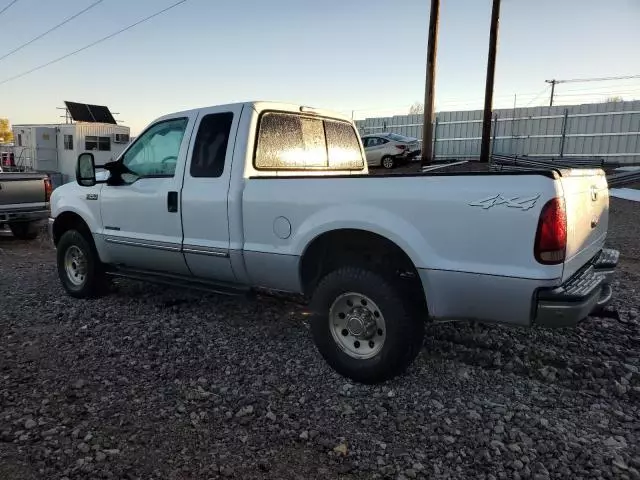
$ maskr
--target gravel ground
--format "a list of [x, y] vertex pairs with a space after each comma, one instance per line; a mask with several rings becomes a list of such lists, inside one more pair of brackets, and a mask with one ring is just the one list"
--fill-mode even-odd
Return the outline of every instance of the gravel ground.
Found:
[[593, 478], [638, 479], [640, 474], [640, 320], [638, 312], [640, 281], [640, 209], [637, 203], [612, 199], [610, 244], [622, 250], [622, 256], [612, 318], [590, 318], [574, 329], [550, 331], [463, 324], [429, 325], [423, 353], [405, 376], [380, 386], [353, 385], [327, 368], [310, 341], [303, 310], [297, 303], [269, 298], [227, 298], [128, 282], [118, 283], [116, 294], [96, 301], [76, 301], [64, 295], [57, 279], [52, 248], [44, 241], [23, 244], [6, 236], [0, 238], [0, 479], [126, 478], [203, 479], [226, 477], [247, 479], [380, 478], [568, 479]]

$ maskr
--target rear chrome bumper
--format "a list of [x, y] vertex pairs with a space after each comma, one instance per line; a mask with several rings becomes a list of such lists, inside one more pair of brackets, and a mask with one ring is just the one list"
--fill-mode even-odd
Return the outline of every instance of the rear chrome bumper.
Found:
[[29, 209], [21, 210], [17, 209], [15, 210], [10, 210], [0, 211], [0, 223], [23, 222], [44, 222], [49, 214], [49, 209]]
[[613, 295], [611, 282], [619, 257], [619, 251], [611, 249], [603, 249], [593, 260], [561, 286], [550, 289], [541, 289], [537, 293], [534, 323], [544, 327], [563, 327], [574, 326], [595, 310], [607, 306]]

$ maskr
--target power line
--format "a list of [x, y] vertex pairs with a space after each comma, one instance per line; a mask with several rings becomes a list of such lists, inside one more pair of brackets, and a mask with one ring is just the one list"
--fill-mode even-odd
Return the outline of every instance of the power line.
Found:
[[3, 13], [18, 1], [19, 0], [13, 0], [6, 6], [1, 10], [0, 11], [0, 16]]
[[640, 87], [640, 83], [635, 82], [633, 83], [628, 83], [612, 85], [602, 86], [593, 86], [589, 87], [573, 88], [563, 89], [563, 92], [607, 92], [613, 90], [619, 89], [636, 88]]
[[[640, 75], [626, 75], [628, 76], [606, 77], [591, 78], [579, 79], [555, 80], [554, 79], [555, 83], [568, 83], [587, 82], [610, 81], [615, 80], [636, 79], [640, 79]], [[551, 81], [546, 81], [549, 82]]]
[[536, 96], [523, 107], [521, 108], [525, 108], [529, 106], [535, 101], [539, 98], [545, 93], [546, 93], [549, 88], [550, 87], [545, 87], [544, 89], [539, 92]]
[[626, 90], [624, 91], [597, 92], [576, 93], [570, 94], [560, 94], [556, 95], [556, 98], [567, 97], [581, 97], [598, 96], [605, 97], [610, 96], [633, 95], [637, 94], [640, 90]]
[[0, 61], [6, 58], [31, 44], [47, 35], [62, 26], [86, 12], [104, 1], [105, 0], [98, 0], [84, 9], [69, 17], [58, 24], [27, 42], [17, 47], [11, 51], [4, 55], [0, 57]]
[[55, 59], [46, 63], [33, 68], [27, 71], [0, 81], [0, 86], [11, 81], [22, 77], [63, 60], [103, 42], [112, 38], [128, 30], [168, 11], [187, 1], [188, 0], [181, 0], [157, 12], [136, 22], [113, 33], [91, 43], [83, 47]]

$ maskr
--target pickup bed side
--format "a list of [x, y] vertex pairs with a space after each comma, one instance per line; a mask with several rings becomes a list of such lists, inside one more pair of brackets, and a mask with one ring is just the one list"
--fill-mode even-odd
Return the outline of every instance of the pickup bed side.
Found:
[[[541, 265], [533, 257], [536, 229], [542, 206], [559, 192], [557, 180], [541, 174], [527, 175], [441, 175], [398, 178], [347, 178], [316, 179], [304, 178], [276, 179], [247, 179], [243, 196], [244, 254], [250, 279], [258, 285], [277, 285], [284, 290], [302, 291], [305, 281], [298, 272], [301, 259], [313, 242], [330, 232], [357, 230], [377, 235], [390, 241], [408, 256], [422, 279], [430, 315], [433, 319], [474, 319], [526, 325], [532, 322], [531, 302], [536, 289], [560, 284], [562, 265]], [[486, 200], [499, 194], [512, 200], [511, 206], [505, 203], [491, 206]], [[282, 223], [291, 224], [291, 235], [285, 238], [274, 233]], [[285, 262], [282, 256], [293, 258]]]

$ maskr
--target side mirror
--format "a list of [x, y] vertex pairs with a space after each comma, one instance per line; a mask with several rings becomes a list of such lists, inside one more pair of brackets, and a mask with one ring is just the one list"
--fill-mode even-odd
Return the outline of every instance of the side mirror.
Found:
[[96, 185], [96, 178], [94, 156], [92, 153], [83, 153], [78, 156], [76, 171], [76, 180], [80, 186], [90, 187]]

